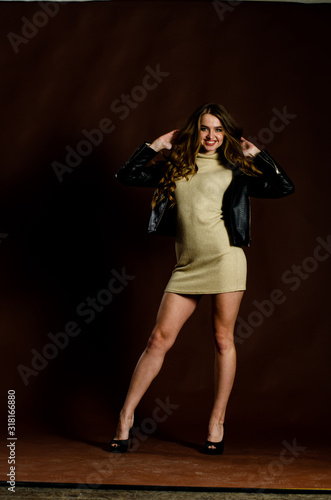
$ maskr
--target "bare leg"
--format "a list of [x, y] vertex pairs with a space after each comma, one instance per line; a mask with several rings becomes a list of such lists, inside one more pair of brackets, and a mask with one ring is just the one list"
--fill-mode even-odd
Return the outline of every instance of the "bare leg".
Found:
[[[223, 439], [224, 428], [223, 427], [226, 409], [229, 397], [232, 389], [235, 376], [236, 366], [236, 352], [234, 342], [234, 328], [240, 305], [243, 295], [244, 291], [216, 294], [212, 296], [212, 316], [215, 339], [215, 365], [214, 369], [215, 381], [215, 397], [209, 423], [208, 441], [218, 442]], [[212, 445], [211, 448], [216, 448]]]
[[115, 436], [116, 440], [128, 439], [129, 430], [132, 425], [134, 412], [136, 407], [150, 385], [161, 369], [165, 355], [174, 343], [179, 332], [186, 321], [194, 311], [199, 301], [199, 296], [193, 295], [181, 295], [173, 293], [164, 293], [157, 316], [156, 324], [148, 341], [147, 346], [139, 359], [133, 374], [125, 401], [122, 409], [120, 413], [120, 417]]

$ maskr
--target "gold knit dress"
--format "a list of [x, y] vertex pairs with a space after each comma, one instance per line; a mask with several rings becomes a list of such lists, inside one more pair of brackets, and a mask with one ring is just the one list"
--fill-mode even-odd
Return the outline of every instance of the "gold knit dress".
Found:
[[246, 277], [247, 271], [246, 258], [242, 248], [230, 245], [229, 237], [222, 216], [222, 204], [223, 196], [232, 179], [232, 171], [224, 167], [218, 158], [218, 153], [209, 155], [198, 153], [197, 160], [198, 172], [190, 176], [188, 181], [184, 178], [176, 182], [175, 196], [177, 207], [177, 224], [175, 245], [177, 262], [164, 292], [183, 294], [212, 294], [246, 290]]

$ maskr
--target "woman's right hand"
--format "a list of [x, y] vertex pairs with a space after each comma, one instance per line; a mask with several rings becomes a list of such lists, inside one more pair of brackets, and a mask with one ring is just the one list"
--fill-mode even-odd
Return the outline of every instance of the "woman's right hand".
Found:
[[168, 133], [161, 136], [152, 142], [149, 146], [153, 149], [158, 152], [162, 150], [162, 149], [166, 149], [170, 150], [172, 147], [172, 140], [174, 135], [178, 130], [179, 129], [175, 129]]

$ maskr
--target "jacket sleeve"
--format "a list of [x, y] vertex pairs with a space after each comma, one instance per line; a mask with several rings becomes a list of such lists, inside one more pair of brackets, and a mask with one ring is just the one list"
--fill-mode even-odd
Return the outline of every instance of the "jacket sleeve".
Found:
[[248, 195], [259, 198], [280, 198], [292, 194], [295, 188], [292, 182], [282, 168], [274, 160], [267, 151], [263, 150], [255, 156], [254, 161], [255, 166], [262, 172], [262, 176], [252, 177], [254, 176], [248, 176], [247, 182], [248, 188]]
[[157, 155], [157, 152], [151, 148], [144, 142], [131, 156], [119, 170], [115, 175], [116, 179], [123, 184], [130, 186], [143, 187], [156, 187], [163, 176], [162, 162], [158, 162], [152, 165], [147, 166], [151, 159]]

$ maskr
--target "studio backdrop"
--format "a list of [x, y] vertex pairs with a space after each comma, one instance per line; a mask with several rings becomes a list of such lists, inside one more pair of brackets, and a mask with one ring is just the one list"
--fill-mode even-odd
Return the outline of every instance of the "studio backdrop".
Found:
[[[115, 179], [115, 173], [139, 145], [181, 126], [196, 107], [205, 102], [221, 102], [243, 127], [244, 137], [271, 154], [290, 176], [296, 187], [295, 195], [279, 200], [252, 200], [252, 246], [245, 249], [248, 262], [248, 282], [235, 333], [239, 367], [226, 418], [237, 430], [295, 428], [296, 436], [310, 428], [324, 439], [331, 415], [327, 394], [330, 381], [330, 334], [329, 299], [331, 236], [328, 205], [330, 178], [329, 142], [330, 88], [328, 61], [330, 5], [268, 2], [108, 1], [102, 2], [0, 2], [1, 99], [0, 244], [1, 387], [5, 406], [7, 390], [15, 389], [19, 427], [51, 428], [57, 432], [81, 435], [94, 425], [109, 425], [110, 438], [134, 368], [151, 332], [162, 295], [175, 263], [174, 238], [148, 235], [147, 230], [153, 189], [121, 186]], [[213, 398], [213, 344], [210, 315], [210, 297], [204, 297], [167, 355], [164, 366], [140, 404], [137, 415], [149, 418], [158, 405], [172, 404], [168, 419], [156, 430], [177, 438], [188, 421], [203, 433]]]

